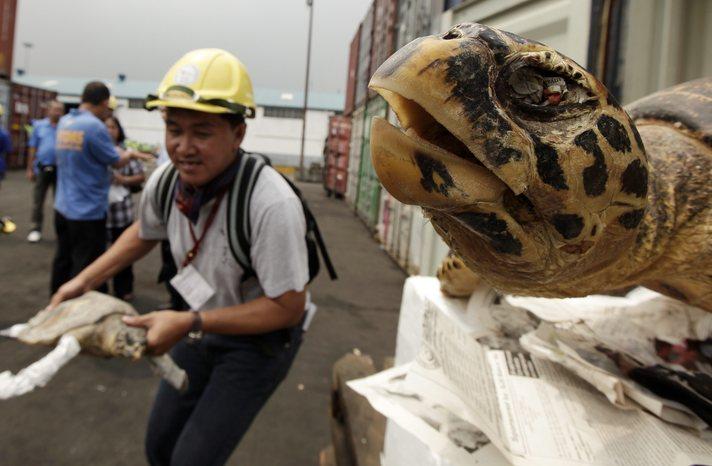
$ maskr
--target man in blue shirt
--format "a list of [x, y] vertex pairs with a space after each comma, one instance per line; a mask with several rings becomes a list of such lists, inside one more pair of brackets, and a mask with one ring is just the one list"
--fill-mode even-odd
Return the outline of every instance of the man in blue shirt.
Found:
[[56, 184], [56, 172], [55, 149], [56, 129], [60, 118], [64, 113], [64, 104], [56, 100], [49, 103], [46, 118], [34, 122], [32, 133], [29, 143], [29, 156], [27, 166], [27, 179], [35, 182], [32, 214], [31, 218], [32, 228], [26, 239], [30, 242], [37, 242], [41, 240], [42, 234], [44, 203], [47, 192], [51, 186], [54, 191]]
[[[51, 283], [52, 293], [102, 254], [106, 246], [106, 218], [108, 206], [108, 193], [110, 185], [109, 167], [119, 168], [125, 165], [133, 158], [142, 158], [138, 153], [115, 147], [103, 121], [109, 114], [110, 90], [101, 82], [95, 81], [87, 84], [83, 90], [81, 105], [59, 120], [56, 136], [57, 183], [55, 201], [55, 226], [57, 237], [57, 249], [53, 264]], [[106, 284], [99, 289], [106, 292]]]
[[[0, 184], [5, 177], [6, 165], [5, 160], [6, 156], [12, 149], [12, 143], [8, 132], [0, 126]], [[8, 217], [0, 217], [0, 232], [7, 233], [11, 233], [15, 228], [14, 224]], [[2, 105], [0, 105], [0, 116], [4, 115], [4, 109]]]

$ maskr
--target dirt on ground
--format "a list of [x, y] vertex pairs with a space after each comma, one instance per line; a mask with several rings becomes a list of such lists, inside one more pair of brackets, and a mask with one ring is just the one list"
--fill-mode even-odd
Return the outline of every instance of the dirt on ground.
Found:
[[[344, 201], [326, 198], [320, 184], [300, 185], [315, 213], [340, 278], [332, 283], [324, 270], [310, 288], [313, 299], [319, 309], [290, 373], [262, 411], [228, 463], [232, 465], [260, 465], [299, 466], [316, 464], [319, 450], [330, 443], [328, 416], [332, 364], [344, 354], [356, 348], [373, 357], [377, 364], [394, 353], [398, 311], [405, 274], [389, 259]], [[159, 381], [144, 361], [106, 360], [82, 355], [71, 362], [45, 387], [18, 398], [0, 402], [0, 465], [144, 465], [143, 442], [148, 414]], [[20, 172], [10, 172], [0, 187], [0, 215], [11, 215], [18, 225], [16, 233], [0, 236], [0, 329], [25, 321], [48, 303], [50, 273], [55, 247], [51, 196], [47, 201], [43, 241], [33, 245], [26, 241], [29, 225], [32, 186]], [[156, 281], [160, 263], [159, 251], [155, 250], [135, 266], [135, 306], [141, 312], [147, 312], [167, 301], [167, 293]], [[49, 348], [27, 346], [12, 340], [0, 338], [0, 370], [18, 371], [45, 355]]]

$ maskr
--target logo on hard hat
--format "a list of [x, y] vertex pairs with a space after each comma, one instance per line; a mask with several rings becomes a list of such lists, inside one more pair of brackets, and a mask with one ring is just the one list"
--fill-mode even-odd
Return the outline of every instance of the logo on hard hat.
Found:
[[182, 85], [190, 85], [196, 82], [198, 78], [200, 72], [198, 68], [191, 64], [187, 64], [177, 69], [174, 79], [174, 83]]

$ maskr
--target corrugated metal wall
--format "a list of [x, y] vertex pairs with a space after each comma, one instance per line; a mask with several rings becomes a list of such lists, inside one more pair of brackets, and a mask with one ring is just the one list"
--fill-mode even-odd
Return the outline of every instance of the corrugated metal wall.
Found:
[[345, 197], [347, 202], [354, 207], [358, 192], [361, 157], [365, 111], [365, 106], [360, 106], [353, 111], [352, 116], [352, 120], [351, 139], [349, 153], [349, 165], [348, 172], [347, 189]]
[[17, 10], [17, 0], [0, 0], [0, 78], [4, 78], [9, 79], [12, 75], [13, 54], [15, 25], [15, 18]]
[[349, 59], [347, 77], [346, 94], [344, 110], [345, 115], [350, 116], [355, 107], [355, 93], [357, 78], [359, 59], [360, 34], [362, 28], [360, 24], [350, 44]]
[[375, 228], [378, 221], [381, 185], [377, 177], [371, 161], [370, 148], [371, 120], [374, 116], [386, 117], [387, 111], [387, 104], [385, 100], [379, 96], [369, 100], [366, 106], [362, 142], [358, 189], [358, 194], [356, 200], [356, 204], [357, 212], [364, 222], [371, 228]]
[[371, 60], [371, 52], [373, 41], [373, 35], [375, 11], [375, 5], [371, 5], [360, 27], [359, 55], [354, 105], [358, 107], [364, 104], [367, 97], [367, 87], [371, 74], [370, 64]]

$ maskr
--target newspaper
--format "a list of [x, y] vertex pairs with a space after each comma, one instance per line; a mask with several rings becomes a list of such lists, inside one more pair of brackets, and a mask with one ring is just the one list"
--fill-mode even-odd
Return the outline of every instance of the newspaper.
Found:
[[[712, 404], [708, 392], [710, 368], [704, 356], [694, 351], [687, 351], [686, 347], [707, 340], [712, 332], [712, 315], [646, 289], [636, 289], [623, 299], [598, 296], [576, 299], [507, 298], [508, 303], [524, 307], [536, 314], [556, 320], [557, 324], [541, 323], [539, 328], [521, 338], [522, 345], [532, 354], [561, 364], [589, 382], [606, 396], [610, 402], [622, 408], [642, 407], [664, 420], [701, 431], [707, 429], [712, 415]], [[666, 359], [660, 354], [669, 353], [675, 344], [682, 352]], [[659, 396], [648, 389], [673, 395]], [[695, 385], [702, 386], [702, 390], [696, 390]], [[683, 402], [670, 400], [671, 396]]]
[[[495, 293], [481, 290], [472, 297], [469, 304], [452, 311], [445, 300], [430, 287], [420, 305], [422, 309], [400, 311], [422, 316], [422, 331], [417, 359], [409, 366], [401, 388], [415, 394], [424, 400], [435, 400], [446, 412], [455, 413], [462, 421], [480, 429], [509, 462], [516, 465], [623, 465], [628, 466], [712, 464], [712, 443], [693, 431], [663, 421], [640, 409], [622, 409], [612, 403], [593, 386], [559, 363], [533, 356], [514, 341], [517, 334], [526, 335], [538, 329], [538, 317], [523, 311], [512, 320], [514, 324], [496, 338], [497, 314], [514, 309], [509, 300], [499, 303]], [[403, 422], [403, 426], [436, 451], [442, 451], [442, 440], [432, 433], [418, 433], [414, 422]], [[388, 416], [394, 416], [389, 410], [381, 410]], [[373, 406], [380, 410], [378, 401]], [[464, 462], [454, 464], [477, 464]]]
[[705, 455], [706, 462], [712, 462], [712, 444], [683, 429], [663, 422], [640, 410], [622, 410], [612, 405], [591, 386], [558, 364], [533, 357], [527, 353], [504, 350], [492, 350], [478, 343], [477, 339], [446, 318], [434, 305], [425, 308], [422, 350], [409, 375], [410, 387], [424, 396], [437, 399], [452, 412], [462, 413], [464, 419], [479, 427], [513, 464], [546, 465], [590, 464], [651, 465], [692, 464], [701, 458], [693, 455]]
[[430, 444], [432, 453], [439, 456], [456, 465], [506, 466], [510, 464], [480, 429], [445, 408], [436, 401], [428, 399], [409, 389], [406, 379], [410, 364], [392, 368], [369, 377], [347, 383], [351, 388], [368, 399], [371, 404], [383, 414], [407, 429], [423, 442]]

